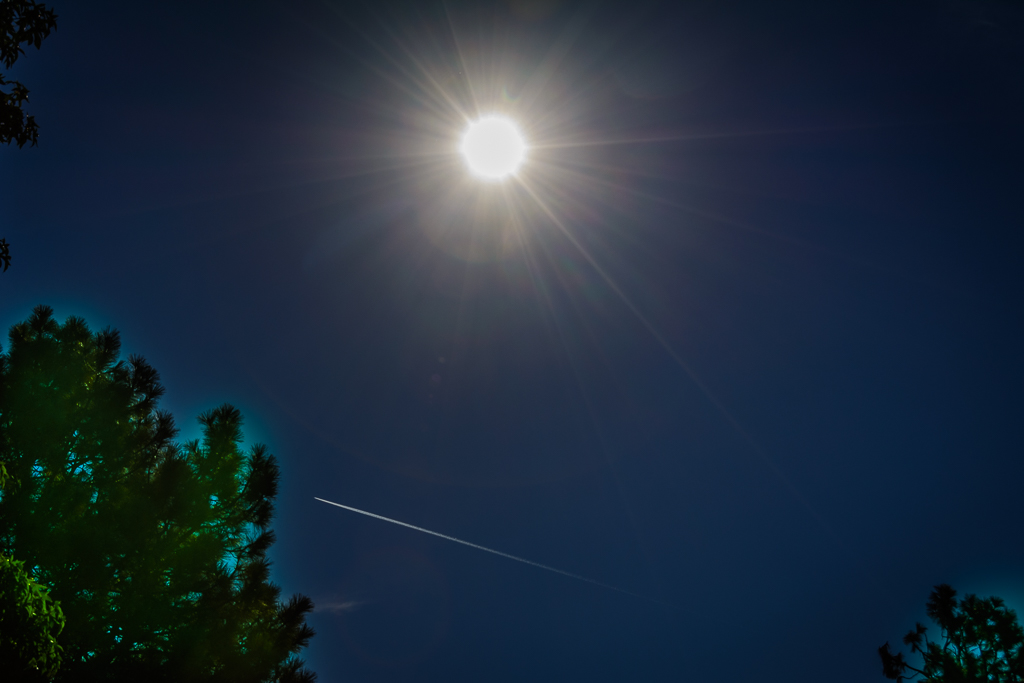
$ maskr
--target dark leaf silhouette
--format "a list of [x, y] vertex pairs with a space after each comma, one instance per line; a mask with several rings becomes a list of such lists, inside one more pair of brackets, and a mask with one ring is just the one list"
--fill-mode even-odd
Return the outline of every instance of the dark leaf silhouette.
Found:
[[[41, 3], [30, 0], [0, 0], [0, 58], [5, 68], [10, 69], [20, 56], [24, 55], [23, 44], [39, 48], [42, 42], [56, 26], [57, 17], [54, 11]], [[8, 81], [0, 73], [0, 144], [16, 143], [20, 148], [27, 143], [36, 146], [38, 138], [38, 126], [32, 116], [26, 116], [22, 106], [28, 102], [28, 89], [19, 81]]]
[[[23, 45], [32, 45], [38, 49], [44, 40], [56, 26], [57, 16], [53, 10], [34, 0], [0, 0], [0, 58], [5, 68], [10, 69], [24, 52]], [[25, 114], [24, 106], [28, 101], [29, 90], [20, 81], [8, 81], [4, 74], [0, 72], [0, 144], [7, 145], [13, 142], [20, 148], [27, 143], [34, 147], [38, 141], [38, 125], [33, 116]], [[0, 239], [0, 257], [5, 273], [11, 262], [9, 245], [5, 239]]]

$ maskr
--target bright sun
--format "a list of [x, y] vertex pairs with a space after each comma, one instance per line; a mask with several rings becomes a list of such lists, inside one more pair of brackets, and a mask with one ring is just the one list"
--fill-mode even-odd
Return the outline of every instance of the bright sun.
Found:
[[464, 135], [460, 149], [471, 171], [481, 178], [495, 180], [505, 178], [516, 171], [524, 159], [526, 151], [526, 145], [518, 129], [513, 122], [505, 118], [494, 116], [488, 116], [471, 123]]

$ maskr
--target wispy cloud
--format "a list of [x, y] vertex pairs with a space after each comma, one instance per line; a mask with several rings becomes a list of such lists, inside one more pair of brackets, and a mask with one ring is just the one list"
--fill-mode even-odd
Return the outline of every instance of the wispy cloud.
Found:
[[343, 601], [337, 601], [317, 604], [315, 610], [326, 612], [333, 614], [340, 614], [353, 612], [366, 603], [366, 601], [348, 600]]

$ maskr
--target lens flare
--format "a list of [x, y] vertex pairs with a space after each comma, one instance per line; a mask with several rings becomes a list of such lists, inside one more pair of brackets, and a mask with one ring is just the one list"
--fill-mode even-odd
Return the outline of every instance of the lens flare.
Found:
[[525, 158], [526, 145], [518, 129], [512, 121], [503, 117], [490, 116], [471, 123], [464, 136], [460, 149], [471, 171], [479, 177], [490, 180], [499, 180], [515, 173]]

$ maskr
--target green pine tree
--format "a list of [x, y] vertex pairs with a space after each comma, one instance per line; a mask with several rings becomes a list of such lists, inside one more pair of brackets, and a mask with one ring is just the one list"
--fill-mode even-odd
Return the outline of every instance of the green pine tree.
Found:
[[54, 681], [208, 681], [213, 682], [312, 681], [314, 677], [296, 656], [314, 633], [305, 621], [313, 602], [298, 595], [282, 603], [279, 588], [270, 582], [267, 552], [274, 539], [270, 525], [279, 477], [275, 458], [261, 445], [242, 452], [241, 414], [226, 404], [201, 416], [203, 439], [179, 445], [172, 417], [156, 407], [163, 390], [156, 371], [139, 356], [119, 361], [120, 342], [116, 331], [91, 332], [83, 320], [72, 317], [59, 325], [48, 307], [37, 307], [28, 321], [11, 328], [9, 352], [0, 359], [0, 459], [6, 463], [14, 482], [0, 497], [0, 551], [24, 561], [52, 591], [67, 620], [59, 639], [65, 657]]

